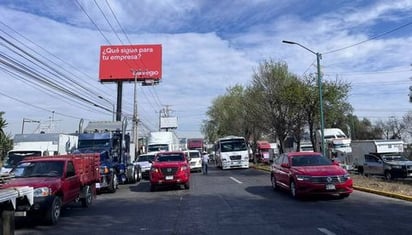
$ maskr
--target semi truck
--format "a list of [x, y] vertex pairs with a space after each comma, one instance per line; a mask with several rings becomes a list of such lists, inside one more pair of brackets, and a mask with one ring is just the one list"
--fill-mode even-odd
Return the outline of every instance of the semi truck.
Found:
[[[325, 128], [324, 131], [325, 153], [327, 157], [337, 162], [344, 168], [351, 171], [352, 167], [350, 160], [352, 153], [351, 140], [341, 129], [337, 128]], [[316, 143], [318, 151], [322, 151], [322, 147], [321, 134], [320, 130], [318, 130], [316, 136]]]
[[187, 149], [190, 150], [197, 150], [201, 152], [201, 153], [205, 150], [204, 146], [204, 142], [203, 138], [190, 138], [188, 139], [187, 140]]
[[74, 202], [81, 202], [82, 207], [88, 207], [91, 205], [96, 193], [95, 185], [100, 179], [99, 169], [100, 159], [99, 154], [81, 154], [73, 155], [62, 155], [39, 157], [30, 157], [20, 162], [10, 173], [13, 177], [5, 183], [0, 185], [0, 189], [6, 189], [25, 186], [33, 187], [33, 204], [22, 203], [19, 201], [16, 202], [16, 212], [26, 213], [29, 216], [36, 218], [43, 218], [49, 224], [56, 224], [60, 216], [62, 207]]
[[4, 175], [9, 173], [13, 167], [14, 167], [22, 160], [27, 157], [34, 156], [49, 156], [67, 154], [72, 152], [77, 148], [78, 136], [74, 134], [52, 133], [35, 133], [33, 134], [16, 134], [13, 139], [13, 149], [8, 152], [3, 162], [3, 165], [1, 169], [0, 174]]
[[352, 156], [354, 168], [360, 173], [366, 175], [378, 175], [383, 176], [387, 179], [412, 177], [412, 161], [407, 160], [403, 155], [404, 149], [404, 142], [401, 140], [357, 140], [352, 142]]
[[147, 146], [147, 152], [170, 151], [176, 151], [180, 150], [179, 147], [179, 140], [175, 132], [169, 131], [161, 131], [159, 132], [150, 132], [149, 134]]
[[[123, 121], [90, 121], [86, 127], [80, 132], [78, 139], [78, 147], [77, 152], [84, 153], [99, 153], [101, 157], [101, 163], [100, 167], [101, 178], [100, 182], [96, 185], [98, 191], [108, 191], [113, 193], [118, 189], [118, 184], [129, 183], [134, 183], [138, 181], [142, 178], [141, 174], [141, 170], [139, 166], [133, 164], [130, 158], [130, 136], [126, 133], [127, 122], [125, 118]], [[82, 129], [82, 124], [80, 124], [78, 129]]]

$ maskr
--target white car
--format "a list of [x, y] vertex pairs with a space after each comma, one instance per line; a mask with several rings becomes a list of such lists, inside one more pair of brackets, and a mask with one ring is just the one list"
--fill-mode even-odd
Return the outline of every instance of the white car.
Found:
[[155, 156], [157, 152], [149, 152], [151, 153], [142, 154], [138, 156], [134, 163], [135, 165], [139, 165], [141, 169], [142, 173], [142, 177], [145, 179], [149, 179], [149, 173], [152, 165], [151, 161], [153, 161]]
[[194, 171], [201, 172], [202, 168], [202, 162], [201, 155], [200, 151], [196, 150], [188, 150], [184, 151], [186, 155], [187, 159], [189, 159], [190, 169], [192, 171]]

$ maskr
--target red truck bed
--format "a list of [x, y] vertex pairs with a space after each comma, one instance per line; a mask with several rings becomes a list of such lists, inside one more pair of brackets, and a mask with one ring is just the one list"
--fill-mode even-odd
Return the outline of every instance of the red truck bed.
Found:
[[100, 180], [100, 175], [99, 171], [100, 163], [100, 155], [98, 154], [81, 154], [77, 155], [65, 155], [67, 156], [71, 156], [73, 159], [73, 161], [76, 171], [80, 178], [80, 182], [84, 185], [92, 183], [99, 182]]

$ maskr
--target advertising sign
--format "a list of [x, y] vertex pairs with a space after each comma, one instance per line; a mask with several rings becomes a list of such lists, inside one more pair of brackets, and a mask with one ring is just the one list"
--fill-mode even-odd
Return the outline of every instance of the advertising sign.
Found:
[[138, 81], [151, 80], [160, 80], [162, 76], [162, 49], [161, 45], [109, 45], [107, 46], [101, 46], [100, 55], [100, 59], [99, 78], [101, 82], [126, 81], [134, 81], [135, 77]]
[[160, 120], [160, 129], [176, 129], [178, 126], [178, 122], [177, 117], [161, 117]]

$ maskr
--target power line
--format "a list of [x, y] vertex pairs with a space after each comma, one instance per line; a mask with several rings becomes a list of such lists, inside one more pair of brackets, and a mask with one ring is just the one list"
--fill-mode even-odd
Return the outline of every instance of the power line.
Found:
[[384, 36], [389, 34], [406, 27], [410, 25], [412, 25], [412, 22], [407, 22], [409, 23], [406, 23], [393, 29], [377, 35], [365, 40], [359, 42], [354, 44], [337, 49], [329, 51], [322, 53], [320, 53], [324, 55], [333, 53], [351, 48], [362, 44], [370, 41]]

